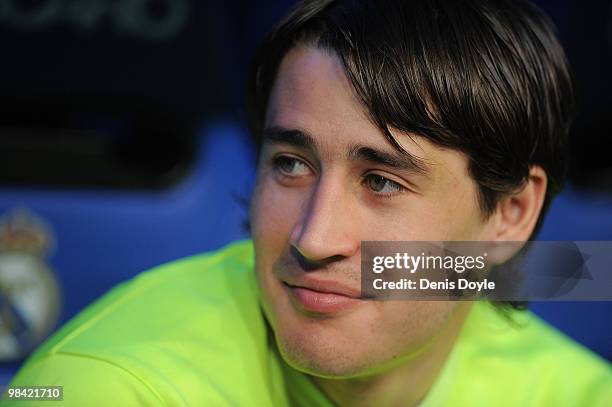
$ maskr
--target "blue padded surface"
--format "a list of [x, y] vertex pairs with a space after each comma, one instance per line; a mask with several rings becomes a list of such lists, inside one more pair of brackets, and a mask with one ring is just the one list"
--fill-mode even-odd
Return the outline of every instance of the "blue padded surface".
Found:
[[[254, 162], [253, 149], [244, 129], [231, 122], [218, 122], [204, 127], [199, 134], [199, 144], [196, 161], [188, 177], [173, 188], [161, 191], [147, 191], [0, 189], [0, 215], [16, 207], [28, 209], [49, 224], [55, 235], [56, 249], [47, 261], [54, 271], [63, 295], [63, 308], [59, 324], [64, 322], [114, 285], [150, 267], [199, 252], [214, 250], [234, 240], [248, 236], [243, 224], [247, 217], [247, 208], [239, 202], [248, 198], [254, 175]], [[0, 383], [7, 383], [17, 369], [17, 362], [0, 366]]]
[[[612, 240], [612, 194], [588, 193], [579, 191], [569, 186], [556, 199], [553, 203], [538, 236], [538, 240], [588, 240], [607, 241]], [[612, 361], [612, 302], [567, 302], [563, 303], [547, 302], [531, 303], [530, 308], [539, 315], [572, 337]]]

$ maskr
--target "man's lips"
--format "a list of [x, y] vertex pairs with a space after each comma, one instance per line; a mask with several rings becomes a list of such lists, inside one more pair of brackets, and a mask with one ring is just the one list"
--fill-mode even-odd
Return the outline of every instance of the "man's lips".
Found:
[[361, 290], [353, 288], [337, 281], [329, 280], [322, 280], [306, 276], [307, 277], [295, 278], [290, 277], [282, 279], [284, 283], [292, 287], [304, 288], [322, 293], [339, 295], [355, 299], [361, 299]]
[[347, 310], [356, 306], [362, 302], [360, 298], [360, 291], [334, 281], [326, 281], [310, 278], [299, 281], [282, 281], [289, 295], [291, 302], [298, 308], [309, 313], [322, 314], [332, 314]]

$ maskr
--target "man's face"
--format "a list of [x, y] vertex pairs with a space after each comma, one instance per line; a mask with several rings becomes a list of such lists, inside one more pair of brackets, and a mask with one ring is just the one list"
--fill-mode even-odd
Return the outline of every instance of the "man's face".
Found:
[[357, 299], [360, 287], [360, 242], [367, 240], [421, 240], [430, 241], [487, 239], [488, 230], [477, 205], [477, 186], [469, 175], [466, 156], [456, 151], [443, 149], [420, 137], [391, 130], [397, 140], [410, 155], [401, 155], [369, 119], [347, 80], [340, 60], [331, 52], [316, 47], [298, 46], [287, 54], [280, 67], [267, 109], [266, 128], [251, 211], [251, 225], [256, 257], [256, 270], [264, 311], [272, 327], [281, 355], [294, 367], [311, 374], [327, 377], [353, 377], [383, 370], [411, 357], [432, 342], [463, 306], [455, 302], [368, 301]]

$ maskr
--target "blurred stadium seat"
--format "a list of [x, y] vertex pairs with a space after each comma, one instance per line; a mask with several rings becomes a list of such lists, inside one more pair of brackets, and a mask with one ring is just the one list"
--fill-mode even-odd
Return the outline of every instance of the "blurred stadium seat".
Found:
[[[608, 241], [612, 240], [612, 194], [581, 191], [570, 185], [561, 193], [553, 203], [538, 236], [538, 240], [545, 240]], [[612, 361], [612, 324], [610, 324], [610, 315], [612, 315], [612, 302], [539, 302], [529, 305], [532, 310], [576, 340], [584, 344], [608, 359]]]
[[[44, 220], [55, 243], [54, 251], [45, 260], [61, 289], [63, 305], [58, 324], [65, 321], [114, 285], [150, 267], [181, 257], [218, 248], [233, 240], [247, 236], [245, 225], [247, 214], [246, 202], [254, 176], [254, 159], [251, 146], [244, 130], [236, 124], [219, 122], [207, 126], [199, 132], [197, 153], [194, 165], [188, 175], [176, 186], [162, 191], [64, 190], [16, 189], [4, 188], [0, 190], [0, 213], [6, 222], [22, 212], [10, 212], [16, 209], [27, 210], [31, 219]], [[17, 304], [17, 312], [22, 311], [27, 330], [33, 321], [28, 304], [32, 301], [23, 297], [32, 292], [26, 287], [9, 293]], [[4, 374], [9, 376], [15, 370], [17, 364], [11, 363], [4, 366]], [[0, 273], [12, 265], [0, 263]]]

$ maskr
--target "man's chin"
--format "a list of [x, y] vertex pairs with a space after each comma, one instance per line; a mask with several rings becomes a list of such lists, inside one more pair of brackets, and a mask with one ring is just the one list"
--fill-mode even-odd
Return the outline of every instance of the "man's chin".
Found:
[[322, 340], [306, 333], [300, 335], [290, 336], [276, 335], [276, 343], [280, 354], [286, 363], [293, 368], [299, 371], [310, 375], [324, 378], [339, 379], [351, 378], [361, 376], [368, 370], [364, 363], [367, 360], [362, 356], [358, 355], [357, 349], [352, 349], [346, 346], [340, 346], [328, 340]]

